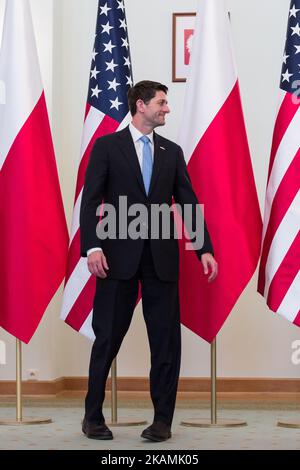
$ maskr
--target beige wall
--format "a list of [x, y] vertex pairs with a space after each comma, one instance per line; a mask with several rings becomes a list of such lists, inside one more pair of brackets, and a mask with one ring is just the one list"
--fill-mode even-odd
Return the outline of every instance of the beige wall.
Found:
[[[71, 217], [83, 118], [87, 89], [97, 7], [97, 0], [31, 0], [33, 16], [45, 88], [52, 126], [60, 177], [68, 222]], [[277, 94], [286, 27], [289, 0], [253, 0], [249, 3], [241, 0], [229, 0], [235, 48], [238, 65], [241, 89], [256, 181], [261, 205], [263, 201], [271, 139], [277, 100]], [[300, 377], [300, 365], [292, 365], [292, 341], [300, 339], [299, 329], [268, 311], [263, 300], [256, 292], [256, 275], [238, 302], [218, 337], [218, 376], [245, 377]], [[171, 82], [172, 12], [195, 11], [198, 0], [125, 0], [135, 81], [146, 78], [162, 81], [170, 86], [169, 99], [172, 112], [162, 134], [176, 141], [182, 108], [185, 84]], [[50, 379], [61, 376], [86, 376], [90, 349], [90, 342], [74, 332], [58, 319], [61, 297], [60, 291], [47, 311], [30, 345], [24, 347], [23, 367], [25, 379], [29, 368], [38, 370], [40, 379]], [[129, 333], [124, 342], [118, 360], [118, 375], [123, 376], [144, 376], [148, 375], [149, 361], [148, 344], [140, 308], [138, 308]], [[209, 345], [183, 327], [183, 343], [182, 376], [209, 376]], [[0, 379], [14, 379], [14, 340], [0, 329], [0, 340], [5, 340], [7, 347], [7, 366], [0, 366]], [[0, 0], [0, 26], [3, 18], [5, 0]]]

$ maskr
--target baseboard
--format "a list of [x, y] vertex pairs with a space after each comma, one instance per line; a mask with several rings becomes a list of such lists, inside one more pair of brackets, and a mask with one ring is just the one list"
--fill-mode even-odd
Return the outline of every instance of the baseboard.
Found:
[[[300, 393], [300, 379], [264, 378], [219, 378], [217, 381], [217, 392], [224, 393]], [[63, 377], [52, 381], [24, 381], [22, 384], [22, 395], [58, 395], [65, 392], [85, 392], [87, 388], [87, 377]], [[148, 378], [140, 377], [119, 377], [117, 383], [118, 391], [127, 392], [147, 392], [149, 389], [149, 382]], [[180, 378], [178, 392], [206, 393], [210, 392], [210, 378], [184, 378]], [[16, 395], [16, 386], [15, 381], [0, 381], [0, 396]], [[109, 378], [107, 385], [107, 390], [111, 390], [111, 382]]]

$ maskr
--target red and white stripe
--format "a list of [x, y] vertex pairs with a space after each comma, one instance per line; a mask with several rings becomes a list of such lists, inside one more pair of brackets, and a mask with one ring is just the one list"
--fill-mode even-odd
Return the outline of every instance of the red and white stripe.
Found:
[[300, 327], [300, 193], [300, 108], [294, 97], [288, 92], [280, 90], [280, 103], [274, 130], [266, 194], [262, 248], [258, 288], [259, 292], [266, 298], [267, 304], [272, 311], [278, 313]]
[[259, 257], [261, 234], [261, 219], [252, 168], [240, 97], [236, 66], [234, 61], [229, 16], [223, 0], [200, 0], [194, 35], [179, 142], [183, 148], [193, 186], [200, 202], [204, 204], [205, 217], [212, 240], [216, 259], [219, 264], [219, 274], [217, 279], [209, 285], [203, 274], [203, 269], [194, 252], [184, 250], [184, 241], [180, 241], [180, 290], [181, 318], [184, 325], [209, 342], [214, 339], [255, 270]]
[[31, 16], [29, 0], [7, 0], [6, 7], [0, 61], [1, 102], [0, 107], [0, 214], [1, 226], [0, 235], [1, 257], [0, 282], [0, 325], [17, 338], [28, 343], [35, 331], [44, 312], [64, 277], [68, 242], [68, 237], [45, 99], [41, 78]]
[[121, 124], [109, 117], [105, 115], [93, 107], [88, 104], [84, 125], [80, 160], [78, 172], [73, 215], [69, 250], [68, 263], [66, 279], [61, 316], [63, 320], [77, 331], [91, 339], [95, 339], [91, 324], [92, 320], [93, 302], [95, 291], [95, 277], [90, 275], [87, 266], [87, 259], [80, 257], [80, 247], [79, 216], [84, 179], [90, 153], [96, 139], [107, 134], [115, 132], [122, 129], [129, 123], [130, 115], [128, 114]]

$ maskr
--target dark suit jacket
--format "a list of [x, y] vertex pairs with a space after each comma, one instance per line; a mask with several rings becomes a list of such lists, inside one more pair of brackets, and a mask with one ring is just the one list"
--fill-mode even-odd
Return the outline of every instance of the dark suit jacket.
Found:
[[[96, 211], [102, 201], [115, 206], [118, 221], [119, 209], [119, 196], [128, 196], [128, 206], [137, 203], [144, 204], [149, 210], [152, 204], [167, 204], [171, 206], [173, 196], [176, 203], [181, 205], [190, 204], [195, 208], [198, 201], [192, 188], [181, 148], [174, 143], [154, 133], [154, 161], [151, 182], [148, 197], [145, 192], [141, 171], [131, 134], [128, 127], [123, 130], [100, 138], [96, 141], [92, 150], [86, 174], [82, 198], [80, 217], [81, 249], [81, 255], [86, 256], [89, 249], [96, 247], [101, 247], [106, 257], [109, 266], [108, 277], [114, 279], [128, 279], [136, 274], [143, 249], [144, 240], [140, 238], [135, 240], [129, 239], [109, 239], [101, 240], [97, 237], [96, 228], [99, 221]], [[172, 214], [170, 218], [171, 230], [171, 239], [162, 239], [161, 235], [156, 239], [150, 241], [154, 265], [159, 278], [164, 281], [176, 281], [178, 277], [179, 263], [178, 242], [174, 235], [174, 220]], [[196, 251], [198, 257], [207, 252], [213, 253], [210, 237], [205, 225], [204, 242], [202, 249]], [[128, 224], [135, 217], [128, 217]], [[193, 216], [193, 229], [196, 221]], [[117, 224], [117, 234], [120, 229]], [[148, 219], [145, 223], [149, 225]]]

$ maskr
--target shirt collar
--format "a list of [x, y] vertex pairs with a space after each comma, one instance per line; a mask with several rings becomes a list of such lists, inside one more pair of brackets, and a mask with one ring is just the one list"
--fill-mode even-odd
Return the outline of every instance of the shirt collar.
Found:
[[[141, 133], [131, 122], [129, 125], [129, 129], [133, 139], [134, 143], [136, 143], [144, 134]], [[147, 134], [147, 136], [150, 140], [151, 144], [155, 143], [154, 142], [154, 140], [153, 131], [149, 134]]]

